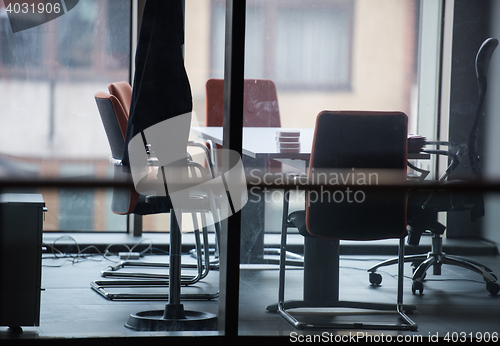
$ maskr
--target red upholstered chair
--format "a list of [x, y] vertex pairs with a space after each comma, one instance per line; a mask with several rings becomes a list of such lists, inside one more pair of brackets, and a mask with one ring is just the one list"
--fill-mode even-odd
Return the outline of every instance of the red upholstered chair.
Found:
[[128, 82], [124, 81], [115, 82], [108, 85], [109, 93], [117, 98], [120, 103], [122, 104], [128, 118], [129, 113], [130, 109], [132, 94], [132, 87]]
[[[276, 87], [273, 81], [261, 79], [246, 79], [244, 82], [244, 112], [243, 127], [281, 127], [278, 101]], [[206, 83], [206, 127], [219, 127], [223, 126], [223, 103], [224, 79], [209, 79]]]
[[[114, 174], [116, 179], [125, 179], [130, 178], [122, 170], [120, 163], [120, 159], [123, 154], [124, 142], [128, 120], [128, 109], [120, 102], [116, 96], [103, 92], [96, 92], [95, 97], [111, 150], [111, 159], [114, 164]], [[126, 215], [134, 213], [139, 199], [139, 194], [133, 189], [113, 189], [112, 210], [115, 214]]]
[[[406, 235], [406, 214], [407, 192], [369, 189], [370, 180], [366, 177], [376, 177], [372, 185], [403, 182], [406, 178], [407, 140], [407, 116], [402, 112], [322, 111], [317, 118], [308, 175], [311, 182], [333, 184], [320, 191], [306, 191], [306, 209], [288, 214], [288, 190], [285, 195], [284, 201], [280, 259], [279, 294], [277, 309], [282, 316], [296, 328], [377, 329], [417, 330], [417, 326], [403, 311], [415, 307], [403, 306], [403, 285], [404, 239]], [[399, 239], [398, 286], [396, 304], [385, 304], [372, 302], [340, 301], [338, 286], [338, 260], [339, 240], [351, 240], [364, 241], [391, 238]], [[304, 267], [304, 301], [285, 301], [285, 272], [287, 231], [288, 227], [296, 227], [305, 238]], [[379, 310], [394, 310], [403, 323], [387, 324], [383, 323], [341, 322], [339, 314], [309, 314], [310, 321], [300, 321], [292, 311], [296, 308], [353, 308]]]
[[[265, 79], [244, 79], [244, 102], [243, 127], [275, 127], [279, 128], [281, 125], [278, 100], [276, 87], [273, 81]], [[224, 79], [209, 79], [206, 83], [206, 112], [205, 114], [207, 127], [223, 127], [223, 111]], [[268, 160], [267, 165], [268, 169], [280, 171], [281, 167], [281, 163], [273, 160]], [[217, 161], [215, 157], [214, 161]]]
[[[128, 109], [119, 100], [116, 96], [103, 92], [96, 92], [95, 98], [111, 150], [110, 160], [114, 163], [114, 176], [117, 181], [131, 181], [131, 176], [123, 171], [120, 158], [123, 154], [128, 117]], [[147, 200], [147, 197], [138, 194], [134, 188], [114, 188], [111, 208], [114, 213], [122, 215], [136, 214], [141, 215], [147, 215], [171, 212], [172, 204], [169, 197], [157, 198]], [[128, 286], [134, 287], [153, 284], [151, 280], [140, 281], [136, 278], [156, 278], [169, 280], [169, 276], [151, 275], [144, 273], [114, 273], [119, 269], [129, 266], [145, 266], [142, 262], [134, 261], [123, 261], [107, 270], [103, 271], [102, 275], [106, 277], [116, 276], [123, 277], [133, 277], [133, 280], [111, 281], [93, 281], [92, 288], [109, 300], [120, 299], [144, 299], [148, 298], [157, 299], [166, 299], [167, 295], [163, 294], [144, 294], [140, 293], [122, 294], [113, 294], [106, 291], [105, 287], [117, 285], [121, 287]], [[208, 274], [210, 267], [209, 250], [203, 255], [199, 230], [197, 226], [197, 217], [193, 212], [193, 221], [195, 228], [195, 236], [197, 261], [196, 265], [183, 265], [184, 268], [196, 268], [198, 273], [194, 276], [183, 276], [181, 281], [183, 285], [196, 283]], [[123, 97], [130, 102], [129, 84], [125, 82], [110, 84], [110, 91], [115, 92], [117, 96]], [[212, 294], [190, 295], [190, 299], [212, 299], [217, 297], [218, 293]], [[203, 226], [203, 248], [208, 249], [208, 230]], [[168, 268], [168, 264], [148, 263], [152, 267], [163, 267]], [[201, 205], [199, 210], [212, 210]], [[161, 279], [154, 285], [161, 285]], [[219, 225], [215, 224], [217, 234]], [[194, 208], [198, 199], [193, 201]], [[168, 285], [168, 281], [164, 281], [163, 285]]]

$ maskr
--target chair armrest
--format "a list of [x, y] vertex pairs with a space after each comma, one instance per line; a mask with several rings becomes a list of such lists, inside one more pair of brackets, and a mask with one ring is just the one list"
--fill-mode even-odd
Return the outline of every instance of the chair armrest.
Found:
[[445, 141], [425, 141], [426, 145], [432, 145], [449, 146], [459, 146], [459, 145], [453, 142]]
[[190, 167], [193, 175], [195, 174], [195, 169], [198, 169], [202, 175], [206, 177], [208, 179], [212, 176], [208, 169], [201, 164], [197, 162], [193, 161], [189, 161], [188, 163], [188, 167]]
[[[196, 147], [202, 149], [205, 155], [205, 159], [209, 167], [209, 171], [211, 172], [212, 176], [215, 176], [214, 167], [214, 162], [211, 157], [209, 148], [205, 145], [204, 144], [192, 141], [188, 141], [188, 147]], [[210, 143], [211, 148], [213, 144], [210, 141]]]
[[292, 179], [293, 179], [294, 183], [296, 183], [300, 180], [301, 181], [306, 181], [306, 184], [309, 180], [309, 177], [307, 173], [287, 173], [288, 176]]

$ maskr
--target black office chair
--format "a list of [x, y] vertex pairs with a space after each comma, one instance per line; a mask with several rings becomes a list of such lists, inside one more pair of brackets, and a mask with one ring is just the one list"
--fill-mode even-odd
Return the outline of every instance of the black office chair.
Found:
[[[166, 287], [170, 286], [170, 275], [164, 274], [129, 272], [121, 272], [117, 270], [127, 266], [165, 268], [169, 268], [169, 263], [157, 263], [137, 261], [123, 261], [100, 273], [105, 277], [127, 277], [132, 279], [126, 280], [96, 280], [90, 283], [93, 289], [107, 299], [112, 300], [169, 300], [169, 294], [161, 293], [114, 293], [107, 291], [108, 287]], [[114, 164], [114, 176], [119, 181], [131, 181], [130, 174], [124, 172], [119, 160], [114, 158], [122, 154], [128, 118], [126, 109], [115, 96], [102, 92], [97, 92], [95, 97], [111, 150], [111, 160]], [[113, 188], [112, 209], [114, 213], [122, 215], [136, 214], [141, 215], [147, 215], [171, 212], [172, 204], [168, 197], [162, 198], [148, 198], [137, 193], [135, 189], [129, 188]], [[206, 226], [202, 227], [203, 241], [202, 247], [197, 215], [198, 211], [209, 212], [213, 210], [212, 205], [204, 198], [192, 198], [192, 215], [194, 227], [196, 258], [196, 265], [184, 265], [183, 267], [193, 268], [197, 270], [196, 276], [180, 276], [180, 285], [193, 285], [207, 276], [210, 268], [209, 252], [203, 250], [208, 248], [208, 230]], [[212, 293], [189, 294], [181, 295], [181, 299], [213, 299], [218, 297], [218, 292]], [[193, 174], [195, 169], [204, 174], [208, 175], [203, 166], [195, 162], [189, 162]], [[220, 226], [216, 222], [215, 229]], [[204, 213], [201, 221], [205, 220]]]
[[[326, 184], [326, 190], [306, 192], [306, 209], [288, 214], [288, 203], [289, 191], [285, 193], [280, 258], [278, 306], [268, 306], [268, 311], [277, 311], [296, 328], [374, 329], [416, 330], [417, 326], [404, 312], [414, 310], [415, 306], [403, 306], [403, 274], [404, 238], [406, 234], [406, 191], [363, 190], [363, 186], [369, 184], [368, 177], [378, 179], [371, 184], [400, 182], [405, 180], [407, 151], [407, 116], [401, 112], [323, 111], [317, 118], [308, 176], [309, 180], [316, 184]], [[399, 249], [398, 288], [396, 304], [365, 302], [339, 301], [338, 280], [338, 261], [339, 240], [365, 240], [396, 238], [400, 240]], [[387, 324], [355, 322], [351, 323], [316, 321], [299, 321], [290, 311], [297, 308], [348, 308], [397, 311], [402, 323]], [[304, 269], [304, 301], [285, 301], [286, 230], [290, 227], [296, 227], [305, 238]], [[340, 317], [334, 313], [332, 317], [336, 320]], [[365, 183], [358, 180], [364, 177]]]
[[[412, 291], [422, 294], [424, 290], [423, 283], [425, 279], [427, 270], [433, 266], [433, 275], [441, 275], [441, 265], [448, 264], [463, 267], [482, 275], [486, 283], [486, 287], [490, 294], [495, 295], [500, 291], [500, 285], [496, 282], [497, 278], [493, 273], [491, 269], [476, 261], [458, 256], [447, 255], [443, 252], [442, 239], [446, 227], [438, 221], [438, 212], [470, 211], [472, 222], [484, 215], [484, 204], [481, 192], [469, 193], [447, 190], [438, 190], [432, 191], [423, 189], [411, 192], [408, 203], [408, 224], [410, 228], [408, 240], [410, 245], [418, 245], [422, 234], [427, 233], [432, 234], [432, 240], [431, 251], [427, 254], [405, 256], [405, 262], [412, 262], [414, 267]], [[487, 87], [486, 73], [492, 55], [498, 44], [498, 40], [490, 38], [483, 42], [477, 54], [475, 64], [479, 90], [479, 96], [474, 116], [473, 123], [467, 143], [460, 145], [448, 142], [426, 142], [430, 146], [448, 146], [448, 150], [440, 150], [426, 149], [422, 151], [432, 154], [449, 156], [449, 165], [438, 181], [443, 184], [453, 184], [461, 181], [450, 179], [453, 172], [459, 165], [463, 156], [467, 155], [472, 172], [472, 182], [480, 182], [482, 177], [476, 143], [478, 132], [478, 125], [482, 110]], [[370, 274], [370, 282], [374, 285], [379, 285], [382, 280], [381, 274], [375, 272], [378, 268], [396, 263], [397, 259], [390, 259], [374, 266], [368, 270]]]

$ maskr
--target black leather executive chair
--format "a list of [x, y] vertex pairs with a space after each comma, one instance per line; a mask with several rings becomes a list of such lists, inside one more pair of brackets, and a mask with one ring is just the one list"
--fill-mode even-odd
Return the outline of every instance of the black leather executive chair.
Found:
[[[441, 275], [441, 265], [448, 264], [463, 267], [481, 275], [486, 283], [486, 287], [490, 294], [495, 295], [500, 291], [500, 286], [497, 282], [497, 278], [493, 273], [491, 269], [476, 261], [462, 257], [449, 255], [443, 252], [442, 239], [446, 227], [438, 221], [438, 212], [460, 212], [469, 211], [471, 215], [471, 220], [474, 221], [484, 215], [484, 209], [483, 198], [480, 192], [470, 193], [453, 190], [427, 190], [423, 189], [412, 192], [409, 197], [408, 208], [408, 224], [410, 228], [408, 240], [410, 245], [418, 245], [422, 234], [427, 233], [432, 235], [431, 251], [426, 254], [405, 256], [405, 262], [412, 262], [414, 267], [412, 291], [422, 294], [424, 290], [423, 283], [425, 279], [427, 270], [433, 267], [433, 275]], [[477, 147], [478, 126], [481, 115], [487, 87], [486, 74], [491, 57], [498, 44], [498, 39], [489, 38], [483, 42], [477, 54], [475, 62], [478, 85], [478, 100], [469, 137], [467, 143], [459, 144], [447, 142], [426, 142], [430, 146], [447, 146], [449, 150], [440, 150], [426, 149], [422, 151], [432, 154], [449, 156], [449, 163], [445, 172], [440, 178], [438, 183], [449, 184], [464, 182], [453, 178], [453, 172], [460, 164], [464, 156], [469, 160], [472, 173], [471, 182], [481, 182], [482, 177]], [[370, 282], [374, 285], [379, 285], [383, 278], [376, 272], [378, 268], [396, 263], [397, 259], [390, 259], [374, 266], [368, 270], [370, 274]]]
[[[306, 209], [288, 214], [288, 190], [285, 195], [280, 257], [279, 294], [277, 309], [282, 316], [295, 327], [301, 329], [318, 328], [351, 329], [380, 329], [417, 330], [417, 325], [406, 315], [405, 311], [414, 310], [414, 306], [403, 306], [403, 272], [404, 240], [406, 233], [406, 207], [407, 195], [405, 191], [369, 190], [370, 179], [372, 185], [386, 183], [393, 184], [406, 180], [407, 140], [407, 116], [400, 112], [322, 111], [317, 118], [308, 175], [309, 180], [316, 184], [327, 184], [318, 192], [306, 190]], [[389, 304], [365, 302], [339, 301], [338, 282], [338, 260], [339, 240], [355, 240], [364, 241], [390, 238], [399, 238], [399, 257], [397, 304]], [[305, 238], [304, 269], [304, 301], [285, 301], [285, 272], [287, 231], [288, 227], [296, 227]], [[348, 323], [337, 321], [342, 316], [328, 314], [330, 320], [299, 321], [292, 310], [296, 308], [350, 308], [394, 311], [402, 321], [393, 324], [356, 322]], [[336, 185], [333, 181], [341, 182], [343, 177], [348, 181], [347, 185]], [[351, 203], [346, 195], [351, 191]], [[277, 307], [272, 306], [267, 309], [271, 311]], [[357, 193], [357, 202], [352, 201]], [[366, 184], [361, 183], [363, 177]]]

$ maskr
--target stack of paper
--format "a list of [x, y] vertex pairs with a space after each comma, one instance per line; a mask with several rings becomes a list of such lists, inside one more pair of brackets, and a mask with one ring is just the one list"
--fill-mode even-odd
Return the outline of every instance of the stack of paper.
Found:
[[418, 135], [413, 135], [409, 134], [408, 137], [408, 152], [411, 153], [420, 153], [425, 145], [426, 145], [426, 137]]
[[277, 152], [295, 152], [300, 153], [300, 131], [277, 131], [276, 136]]

